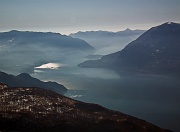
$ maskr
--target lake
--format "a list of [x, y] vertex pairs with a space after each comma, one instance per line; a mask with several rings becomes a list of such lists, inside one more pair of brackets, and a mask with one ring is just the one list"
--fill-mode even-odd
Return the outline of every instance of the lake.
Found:
[[40, 79], [46, 81], [48, 80], [55, 81], [62, 84], [69, 89], [65, 96], [67, 96], [81, 101], [99, 104], [110, 109], [116, 110], [145, 120], [152, 123], [164, 128], [172, 130], [176, 132], [180, 131], [179, 123], [180, 121], [180, 102], [179, 104], [180, 96], [180, 78], [162, 75], [148, 74], [127, 74], [119, 75], [114, 71], [105, 69], [91, 68], [80, 68], [76, 66], [63, 66], [56, 69], [39, 69], [38, 72], [33, 72], [32, 76]]

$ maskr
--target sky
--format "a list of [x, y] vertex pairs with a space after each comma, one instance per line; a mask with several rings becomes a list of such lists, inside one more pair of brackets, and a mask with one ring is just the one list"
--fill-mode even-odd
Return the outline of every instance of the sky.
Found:
[[12, 30], [31, 31], [56, 32], [63, 34], [67, 34], [72, 33], [79, 31], [103, 30], [114, 31], [119, 31], [127, 29], [125, 28], [136, 29], [148, 29], [153, 26], [154, 26], [170, 21], [180, 23], [180, 0], [0, 0], [0, 32], [8, 31]]

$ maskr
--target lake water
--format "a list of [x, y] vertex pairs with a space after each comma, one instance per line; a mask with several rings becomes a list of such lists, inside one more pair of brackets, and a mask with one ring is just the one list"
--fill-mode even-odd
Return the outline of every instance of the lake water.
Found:
[[65, 66], [55, 69], [41, 69], [37, 72], [35, 72], [31, 75], [45, 81], [49, 80], [58, 82], [62, 84], [70, 90], [66, 94], [66, 96], [82, 101], [86, 102], [95, 103], [99, 104], [110, 109], [117, 110], [130, 115], [140, 118], [164, 128], [172, 130], [176, 132], [180, 131], [179, 123], [180, 121], [180, 79], [176, 77], [165, 76], [161, 75], [145, 74], [126, 74], [120, 75], [113, 71], [105, 69], [87, 68], [80, 68], [76, 66]]

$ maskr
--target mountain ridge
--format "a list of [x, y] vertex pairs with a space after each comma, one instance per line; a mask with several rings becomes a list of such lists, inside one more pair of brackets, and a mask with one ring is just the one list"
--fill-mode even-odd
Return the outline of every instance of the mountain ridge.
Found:
[[69, 36], [76, 37], [80, 36], [81, 35], [85, 35], [85, 36], [87, 35], [92, 37], [96, 37], [106, 35], [104, 36], [110, 35], [114, 36], [123, 35], [138, 35], [143, 33], [144, 31], [145, 33], [145, 30], [141, 30], [137, 29], [136, 30], [132, 30], [128, 28], [127, 29], [120, 31], [115, 32], [111, 31], [98, 30], [96, 31], [77, 31], [79, 32], [69, 34]]
[[[18, 40], [21, 39], [27, 43], [38, 42], [44, 43], [44, 46], [47, 43], [51, 43], [51, 45], [58, 44], [57, 46], [62, 47], [66, 46], [68, 49], [68, 46], [74, 48], [79, 45], [80, 47], [85, 49], [94, 50], [94, 48], [88, 44], [88, 43], [83, 40], [75, 38], [73, 38], [69, 36], [65, 35], [61, 35], [60, 33], [47, 32], [43, 32], [25, 31], [12, 30], [8, 32], [0, 32], [0, 38], [12, 42], [16, 40], [17, 38], [17, 42], [18, 44]], [[65, 43], [66, 43], [66, 45], [62, 44]], [[74, 44], [75, 42], [75, 46]]]
[[10, 85], [8, 86], [15, 87], [20, 87], [18, 86], [27, 87], [42, 87], [46, 89], [50, 89], [57, 92], [61, 94], [63, 94], [67, 92], [67, 88], [66, 88], [61, 84], [57, 84], [59, 83], [48, 81], [50, 82], [45, 82], [41, 81], [38, 79], [32, 77], [28, 74], [26, 73], [22, 73], [16, 76], [8, 74], [4, 72], [1, 72], [0, 70], [0, 82], [2, 82], [8, 84]]

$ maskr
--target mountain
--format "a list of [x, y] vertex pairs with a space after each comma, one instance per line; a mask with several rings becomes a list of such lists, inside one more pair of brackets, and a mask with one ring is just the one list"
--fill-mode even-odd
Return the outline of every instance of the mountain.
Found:
[[34, 71], [34, 67], [35, 67], [48, 63], [61, 63], [69, 65], [81, 63], [78, 61], [77, 63], [77, 61], [95, 51], [95, 49], [86, 42], [83, 40], [77, 38], [73, 38], [69, 36], [58, 34], [60, 33], [56, 33], [46, 32], [48, 33], [40, 32], [21, 31], [11, 30], [13, 31], [5, 32], [1, 32], [0, 35], [0, 63], [1, 61], [0, 68], [1, 70], [15, 74], [26, 72], [27, 73], [31, 73]]
[[25, 73], [20, 74], [16, 76], [10, 75], [3, 72], [0, 72], [0, 82], [2, 82], [8, 84], [10, 85], [8, 86], [15, 87], [42, 87], [46, 89], [52, 90], [57, 92], [61, 94], [64, 94], [67, 90], [67, 88], [66, 88], [62, 85], [55, 82], [44, 82], [30, 76], [29, 74]]
[[69, 36], [63, 35], [59, 34], [61, 33], [43, 32], [37, 32], [23, 31], [11, 30], [13, 31], [5, 32], [0, 33], [0, 39], [1, 45], [9, 45], [20, 46], [24, 45], [24, 46], [29, 44], [31, 45], [36, 44], [43, 46], [61, 48], [67, 48], [81, 50], [79, 49], [88, 50], [94, 50], [94, 48], [88, 44], [88, 43], [83, 40], [77, 38], [73, 38]]
[[83, 32], [79, 31], [80, 32], [70, 34], [69, 36], [80, 38], [78, 37], [94, 37], [92, 38], [96, 37], [94, 38], [101, 37], [113, 37], [117, 36], [121, 37], [121, 35], [139, 35], [144, 33], [146, 31], [142, 30], [132, 30], [128, 28], [125, 30], [116, 32], [106, 31], [98, 30], [100, 31], [87, 31]]
[[120, 51], [102, 57], [101, 59], [93, 61], [94, 60], [84, 62], [84, 63], [79, 64], [79, 66], [84, 67], [107, 67], [112, 68], [118, 70], [122, 69], [126, 69], [136, 71], [146, 72], [157, 73], [163, 73], [167, 74], [172, 73], [179, 74], [180, 72], [180, 24], [171, 22], [169, 22], [158, 26], [154, 27], [147, 31], [138, 38], [130, 43], [123, 49]]
[[119, 50], [123, 48], [129, 43], [133, 40], [134, 40], [146, 31], [142, 30], [132, 30], [128, 28], [126, 30], [122, 31], [115, 32], [105, 31], [92, 31], [80, 32], [82, 31], [69, 35], [75, 38], [79, 38], [84, 40], [90, 44], [94, 47], [96, 48], [96, 54], [101, 54], [103, 55], [115, 52], [116, 52], [118, 48]]
[[168, 130], [162, 129], [158, 127], [143, 120], [138, 119], [134, 117], [116, 111], [110, 110], [99, 105], [86, 103], [74, 100], [61, 95], [49, 90], [41, 89], [43, 88], [21, 87], [9, 87], [5, 84], [0, 83], [0, 106], [1, 104], [0, 111], [0, 130], [3, 131], [61, 131], [65, 132], [66, 131], [90, 131], [88, 132], [95, 131], [109, 131], [118, 132], [122, 131], [145, 132], [168, 132]]

